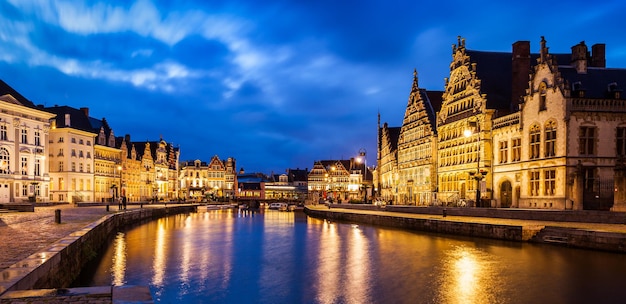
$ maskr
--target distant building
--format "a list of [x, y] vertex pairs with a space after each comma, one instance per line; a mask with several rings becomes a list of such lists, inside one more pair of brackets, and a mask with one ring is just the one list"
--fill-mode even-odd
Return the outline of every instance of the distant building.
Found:
[[235, 166], [236, 162], [234, 158], [230, 157], [225, 160], [220, 160], [216, 154], [211, 159], [209, 163], [198, 160], [182, 162], [180, 166], [180, 173], [179, 182], [181, 190], [185, 199], [198, 200], [207, 199], [219, 201], [228, 201], [234, 198], [236, 193], [235, 188], [237, 179]]
[[357, 158], [352, 158], [348, 160], [324, 160], [316, 161], [308, 176], [308, 188], [309, 200], [316, 202], [320, 199], [325, 200], [331, 200], [334, 202], [348, 202], [365, 201], [366, 197], [371, 201], [372, 187], [372, 172], [369, 170], [364, 162], [357, 161]]
[[307, 179], [308, 169], [300, 170], [302, 169], [287, 169], [285, 173], [281, 174], [274, 174], [270, 175], [269, 180], [265, 185], [266, 199], [276, 200], [299, 201], [304, 202], [307, 196]]
[[0, 80], [0, 133], [0, 203], [45, 201], [49, 200], [50, 177], [47, 164], [46, 157], [51, 152], [49, 147], [50, 131], [50, 121], [55, 115], [35, 105], [3, 81]]

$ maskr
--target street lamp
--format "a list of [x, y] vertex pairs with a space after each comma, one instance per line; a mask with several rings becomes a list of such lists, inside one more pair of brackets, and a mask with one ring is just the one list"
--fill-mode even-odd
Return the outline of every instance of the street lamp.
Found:
[[358, 151], [359, 155], [356, 160], [359, 163], [363, 162], [364, 166], [363, 174], [363, 178], [364, 198], [364, 203], [367, 203], [367, 186], [366, 182], [367, 176], [367, 166], [366, 151], [363, 147]]
[[480, 183], [483, 178], [486, 174], [486, 171], [481, 171], [480, 168], [480, 125], [477, 114], [475, 117], [475, 121], [468, 121], [468, 129], [464, 130], [464, 136], [468, 138], [475, 133], [477, 138], [476, 142], [477, 146], [476, 153], [477, 153], [476, 162], [477, 165], [476, 172], [470, 171], [469, 173], [470, 177], [473, 177], [476, 181], [476, 190], [475, 203], [477, 207], [481, 207], [481, 202]]

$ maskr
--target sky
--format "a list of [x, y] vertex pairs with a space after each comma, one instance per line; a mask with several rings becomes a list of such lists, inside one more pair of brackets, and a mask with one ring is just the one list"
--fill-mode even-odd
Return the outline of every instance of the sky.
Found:
[[68, 0], [0, 0], [0, 78], [34, 103], [46, 106], [63, 105], [90, 108], [90, 116], [107, 120], [117, 136], [130, 134], [132, 141], [155, 141], [161, 138], [180, 148], [180, 160], [207, 160], [217, 154], [222, 160], [232, 156], [246, 172], [280, 173], [289, 168], [311, 169], [316, 160], [347, 159], [357, 156], [360, 149], [366, 149], [368, 166], [375, 166], [378, 115], [391, 126], [401, 126], [415, 69], [418, 73], [420, 88], [443, 91], [444, 78], [448, 76], [453, 45], [461, 35], [470, 50], [510, 52], [514, 41], [531, 41], [531, 52], [539, 52], [539, 40], [544, 35], [551, 53], [570, 53], [571, 47], [583, 40], [589, 47], [596, 43], [606, 43], [607, 67], [626, 68], [626, 1], [469, 1], [273, 0], [219, 1], [197, 0], [80, 1]]

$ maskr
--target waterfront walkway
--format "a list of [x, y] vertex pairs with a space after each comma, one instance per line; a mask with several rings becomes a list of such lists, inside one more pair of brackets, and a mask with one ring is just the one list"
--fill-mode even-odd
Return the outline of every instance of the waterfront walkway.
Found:
[[[570, 228], [589, 231], [596, 231], [620, 233], [626, 234], [626, 225], [622, 224], [610, 224], [600, 223], [578, 222], [552, 221], [501, 218], [466, 216], [460, 216], [450, 215], [452, 208], [448, 208], [447, 215], [443, 217], [443, 211], [439, 214], [426, 214], [403, 212], [388, 212], [383, 209], [375, 210], [369, 210], [353, 208], [343, 208], [339, 205], [335, 204], [329, 209], [327, 205], [307, 205], [307, 208], [315, 210], [323, 210], [335, 212], [366, 214], [391, 216], [408, 218], [423, 219], [432, 219], [463, 223], [477, 223], [499, 225], [505, 225], [527, 227], [535, 227], [539, 226], [544, 227], [555, 227]], [[545, 212], [543, 211], [534, 211], [537, 212]]]
[[[68, 235], [79, 230], [108, 214], [119, 212], [117, 204], [110, 205], [108, 213], [105, 206], [82, 207], [66, 204], [49, 206], [36, 206], [34, 212], [14, 212], [0, 213], [0, 271], [1, 271], [39, 251]], [[61, 223], [57, 224], [55, 220], [55, 210], [61, 210]], [[146, 205], [142, 208], [161, 207], [164, 204]], [[128, 210], [140, 208], [140, 205], [127, 205]]]

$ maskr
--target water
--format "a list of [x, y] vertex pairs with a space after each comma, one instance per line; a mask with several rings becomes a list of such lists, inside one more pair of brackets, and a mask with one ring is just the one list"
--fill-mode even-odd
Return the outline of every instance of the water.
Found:
[[260, 213], [229, 211], [210, 211], [172, 216], [147, 223], [118, 234], [97, 265], [85, 271], [76, 286], [131, 285], [149, 285], [156, 303], [624, 303], [626, 299], [626, 255], [550, 246], [482, 239], [461, 238], [348, 223], [332, 222], [308, 217], [300, 212], [282, 212], [270, 210]]

